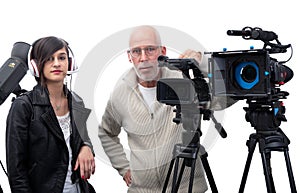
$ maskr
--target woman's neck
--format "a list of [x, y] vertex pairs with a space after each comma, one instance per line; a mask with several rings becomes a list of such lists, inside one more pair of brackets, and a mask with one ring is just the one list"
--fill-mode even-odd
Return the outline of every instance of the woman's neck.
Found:
[[47, 88], [49, 92], [49, 95], [52, 97], [50, 98], [58, 99], [64, 97], [63, 84], [47, 84]]

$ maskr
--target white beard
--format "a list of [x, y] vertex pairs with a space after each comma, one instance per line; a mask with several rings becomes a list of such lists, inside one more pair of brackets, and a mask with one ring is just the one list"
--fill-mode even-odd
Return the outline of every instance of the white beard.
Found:
[[146, 62], [142, 62], [137, 65], [139, 66], [134, 66], [135, 71], [137, 75], [139, 78], [140, 79], [144, 81], [149, 81], [156, 80], [158, 76], [159, 72], [159, 70], [158, 63], [153, 64]]

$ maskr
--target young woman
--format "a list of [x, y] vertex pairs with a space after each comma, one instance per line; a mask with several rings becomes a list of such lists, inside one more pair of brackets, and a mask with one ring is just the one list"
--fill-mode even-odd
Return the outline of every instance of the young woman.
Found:
[[12, 193], [18, 192], [47, 193], [84, 193], [89, 192], [87, 179], [95, 172], [95, 164], [93, 151], [86, 127], [86, 123], [90, 110], [85, 108], [82, 99], [73, 92], [70, 92], [64, 84], [64, 79], [70, 71], [74, 70], [74, 64], [72, 58], [72, 54], [67, 42], [56, 37], [51, 36], [39, 39], [33, 43], [30, 53], [30, 64], [33, 69], [33, 73], [37, 81], [37, 85], [31, 91], [27, 92], [15, 99], [11, 106], [7, 119], [6, 140], [7, 167], [10, 186]]

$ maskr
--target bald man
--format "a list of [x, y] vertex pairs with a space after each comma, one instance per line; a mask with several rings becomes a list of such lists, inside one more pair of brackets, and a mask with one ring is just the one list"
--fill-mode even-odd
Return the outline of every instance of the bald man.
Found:
[[[181, 124], [176, 124], [173, 122], [174, 114], [174, 107], [160, 103], [156, 99], [156, 87], [157, 81], [161, 78], [182, 78], [181, 72], [166, 69], [158, 67], [157, 57], [161, 55], [166, 55], [166, 47], [162, 45], [160, 35], [154, 27], [150, 26], [140, 26], [133, 29], [129, 39], [128, 60], [134, 65], [120, 80], [111, 95], [104, 113], [99, 129], [99, 136], [105, 152], [109, 158], [113, 167], [117, 170], [127, 184], [129, 193], [156, 193], [162, 191], [169, 167], [173, 154], [174, 145], [178, 143], [182, 143], [181, 138], [183, 129]], [[193, 192], [202, 193], [207, 190], [207, 186], [200, 158], [200, 155], [197, 159], [193, 187]], [[128, 160], [118, 137], [122, 129], [127, 133], [130, 150], [130, 159]], [[188, 189], [190, 173], [190, 167], [186, 167], [180, 185], [178, 193], [186, 193]], [[201, 53], [192, 50], [188, 50], [179, 57], [194, 58], [199, 61], [201, 58]], [[171, 192], [171, 183], [168, 184], [167, 192]]]

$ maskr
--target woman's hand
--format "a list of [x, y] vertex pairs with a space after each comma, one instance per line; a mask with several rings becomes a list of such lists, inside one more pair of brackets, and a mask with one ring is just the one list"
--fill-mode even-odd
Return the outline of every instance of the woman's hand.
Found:
[[75, 170], [77, 170], [79, 166], [80, 168], [80, 172], [81, 178], [85, 180], [90, 178], [91, 175], [94, 174], [95, 170], [95, 163], [94, 156], [90, 148], [91, 147], [84, 145], [86, 146], [82, 146], [81, 148], [78, 156], [76, 162], [74, 169]]

